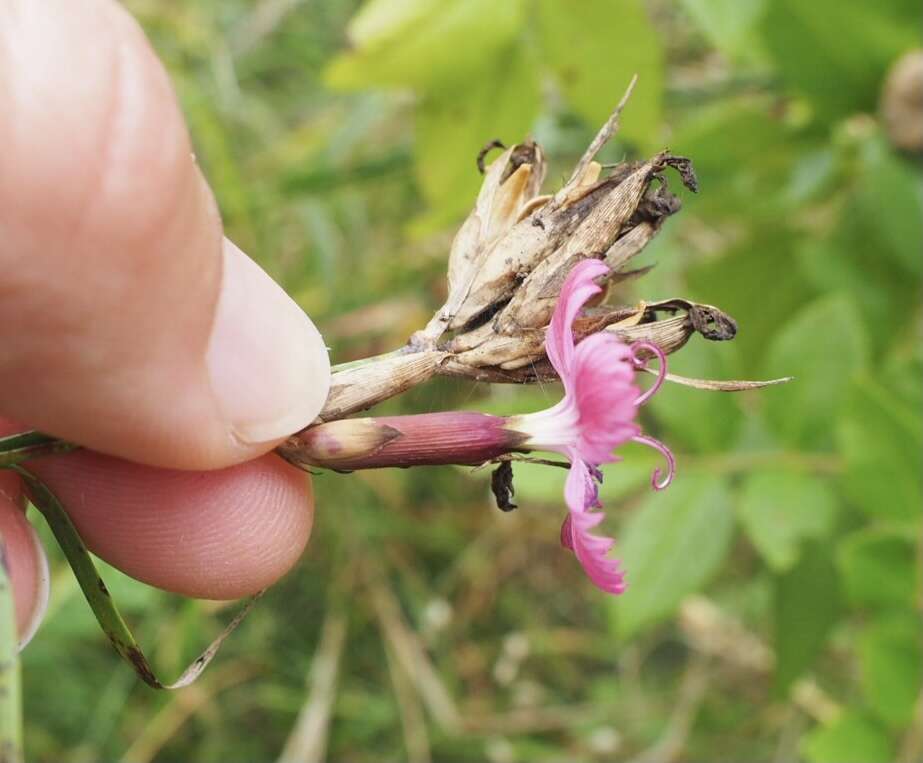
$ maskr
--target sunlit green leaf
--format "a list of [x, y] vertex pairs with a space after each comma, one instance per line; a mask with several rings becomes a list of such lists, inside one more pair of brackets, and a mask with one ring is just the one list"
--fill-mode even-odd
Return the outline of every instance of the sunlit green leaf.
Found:
[[706, 38], [719, 50], [733, 59], [751, 61], [760, 59], [759, 41], [755, 33], [755, 28], [767, 4], [767, 0], [682, 0], [682, 5]]
[[919, 619], [913, 614], [891, 615], [869, 624], [863, 632], [859, 646], [860, 666], [863, 686], [870, 705], [883, 721], [900, 729], [911, 722], [915, 703], [923, 683], [923, 652], [921, 648]]
[[811, 666], [823, 648], [828, 634], [839, 614], [840, 608], [839, 582], [836, 569], [824, 544], [814, 542], [806, 545], [798, 563], [776, 579], [774, 591], [774, 644], [777, 656], [775, 684], [779, 691], [787, 689], [795, 679]]
[[805, 473], [789, 470], [767, 470], [753, 473], [746, 478], [738, 509], [738, 517], [748, 537], [771, 568], [780, 572], [791, 568], [800, 558], [802, 544], [805, 539], [826, 537], [832, 529], [837, 507], [836, 499], [827, 482]]
[[660, 148], [659, 141], [663, 71], [663, 56], [661, 42], [649, 20], [643, 3], [639, 0], [582, 0], [578, 4], [567, 0], [539, 0], [537, 6], [539, 31], [543, 54], [553, 69], [558, 83], [571, 106], [594, 127], [604, 122], [624, 91], [634, 73], [639, 75], [639, 82], [623, 115], [620, 135], [649, 150]]
[[886, 731], [874, 721], [855, 711], [847, 711], [831, 722], [813, 730], [803, 738], [801, 746], [802, 753], [810, 763], [891, 763], [894, 759], [893, 746]]
[[487, 0], [371, 0], [350, 25], [348, 32], [354, 48], [334, 59], [326, 73], [327, 83], [336, 88], [365, 88], [373, 86], [403, 86], [430, 89], [451, 83], [463, 91], [471, 83], [469, 78], [503, 76], [503, 66], [489, 66], [494, 56], [512, 40], [522, 27], [523, 4], [520, 0], [498, 3]]
[[888, 529], [867, 528], [853, 533], [839, 545], [837, 561], [843, 578], [845, 590], [851, 602], [861, 606], [911, 608], [919, 592], [919, 579], [916, 554], [912, 535]]
[[779, 433], [791, 442], [810, 447], [825, 447], [832, 444], [834, 421], [843, 404], [851, 381], [866, 364], [868, 355], [866, 335], [853, 306], [844, 296], [833, 296], [812, 303], [794, 316], [780, 331], [770, 348], [765, 372], [772, 376], [793, 375], [795, 380], [781, 387], [765, 391], [764, 397], [770, 421]]
[[628, 590], [622, 596], [612, 599], [612, 609], [616, 630], [622, 637], [629, 637], [665, 618], [674, 611], [684, 597], [705, 585], [721, 564], [729, 548], [733, 530], [733, 515], [727, 485], [719, 478], [703, 474], [681, 473], [669, 490], [652, 495], [628, 522], [614, 553], [621, 558], [627, 574]]

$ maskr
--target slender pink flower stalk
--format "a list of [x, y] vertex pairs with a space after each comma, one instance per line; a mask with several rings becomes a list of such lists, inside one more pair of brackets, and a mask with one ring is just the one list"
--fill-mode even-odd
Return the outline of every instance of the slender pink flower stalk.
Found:
[[[612, 451], [630, 440], [653, 447], [665, 456], [669, 468], [664, 476], [658, 468], [651, 479], [655, 489], [663, 489], [671, 482], [675, 462], [667, 446], [642, 433], [636, 421], [638, 410], [658, 390], [666, 374], [665, 354], [655, 344], [644, 342], [627, 345], [612, 333], [599, 332], [576, 344], [573, 337], [573, 323], [587, 301], [602, 290], [594, 281], [609, 272], [607, 266], [594, 258], [575, 265], [566, 280], [546, 335], [546, 354], [563, 383], [565, 395], [554, 407], [530, 414], [505, 418], [470, 412], [445, 412], [408, 416], [343, 419], [311, 428], [293, 437], [281, 452], [296, 464], [346, 470], [445, 464], [483, 464], [510, 452], [553, 451], [565, 456], [571, 464], [565, 486], [565, 498], [569, 511], [561, 530], [561, 543], [573, 551], [594, 584], [615, 595], [625, 591], [624, 575], [616, 559], [608, 557], [615, 541], [590, 532], [603, 521], [598, 487], [602, 480], [601, 465], [621, 460]], [[649, 356], [659, 359], [659, 373], [653, 385], [643, 394], [633, 381], [637, 370], [644, 367]]]

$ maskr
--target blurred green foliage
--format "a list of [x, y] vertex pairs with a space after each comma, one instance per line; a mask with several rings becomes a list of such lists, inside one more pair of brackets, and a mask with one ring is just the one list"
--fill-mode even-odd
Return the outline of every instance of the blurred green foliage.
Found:
[[[516, 468], [521, 509], [506, 516], [491, 508], [485, 475], [447, 468], [315, 477], [319, 508], [310, 550], [297, 569], [269, 593], [198, 684], [177, 694], [146, 690], [105, 644], [59, 556], [53, 559], [53, 598], [47, 622], [24, 656], [27, 758], [38, 761], [484, 760], [804, 760], [814, 763], [921, 759], [921, 433], [920, 282], [923, 223], [918, 167], [891, 147], [876, 114], [888, 66], [918, 42], [919, 6], [906, 0], [843, 4], [832, 0], [587, 0], [386, 0], [130, 1], [174, 79], [202, 163], [221, 203], [228, 233], [282, 282], [321, 327], [338, 362], [398, 347], [441, 301], [447, 244], [479, 185], [473, 157], [485, 141], [536, 135], [552, 159], [550, 187], [562, 178], [636, 71], [641, 79], [607, 159], [641, 155], [666, 145], [695, 161], [703, 187], [644, 254], [658, 268], [616, 299], [627, 302], [684, 295], [731, 311], [742, 327], [734, 344], [694, 341], [671, 362], [676, 372], [724, 378], [796, 376], [789, 386], [733, 396], [666, 386], [645, 412], [645, 427], [676, 448], [680, 472], [663, 495], [649, 491], [650, 454], [626, 447], [625, 461], [608, 468], [603, 495], [631, 587], [617, 600], [597, 592], [557, 541], [563, 474], [534, 466]], [[108, 571], [110, 586], [165, 674], [178, 672], [231, 614], [224, 605], [175, 599]], [[441, 381], [385, 405], [392, 413], [463, 407], [506, 412], [544, 407], [555, 391], [489, 388]]]

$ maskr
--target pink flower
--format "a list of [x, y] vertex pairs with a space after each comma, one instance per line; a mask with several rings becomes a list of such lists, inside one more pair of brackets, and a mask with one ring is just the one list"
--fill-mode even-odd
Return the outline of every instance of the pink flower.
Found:
[[[607, 266], [595, 259], [582, 261], [574, 267], [563, 285], [559, 301], [546, 334], [546, 354], [562, 381], [565, 392], [563, 399], [550, 409], [516, 418], [514, 428], [528, 436], [526, 443], [530, 448], [554, 451], [566, 456], [571, 464], [565, 487], [565, 499], [570, 511], [561, 528], [561, 543], [573, 551], [593, 582], [608, 593], [619, 594], [625, 590], [624, 575], [617, 560], [607, 556], [615, 541], [590, 533], [604, 518], [598, 496], [598, 484], [603, 481], [599, 465], [620, 460], [612, 450], [631, 440], [658, 449], [667, 458], [668, 470], [662, 481], [660, 469], [655, 470], [652, 481], [655, 489], [664, 489], [672, 480], [674, 465], [672, 453], [660, 442], [643, 434], [635, 420], [639, 407], [659, 389], [666, 372], [665, 356], [659, 348], [649, 342], [627, 345], [614, 335], [606, 332], [597, 333], [575, 345], [572, 326], [580, 310], [589, 299], [601, 291], [594, 280], [608, 272]], [[642, 394], [634, 382], [635, 371], [646, 364], [637, 354], [642, 350], [659, 359], [659, 375], [651, 388]]]

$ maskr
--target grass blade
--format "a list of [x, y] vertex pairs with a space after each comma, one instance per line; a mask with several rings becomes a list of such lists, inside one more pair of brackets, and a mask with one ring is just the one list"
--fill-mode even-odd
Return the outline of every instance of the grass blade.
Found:
[[117, 652], [126, 660], [145, 683], [155, 689], [175, 689], [187, 686], [197, 679], [215, 655], [223, 642], [236, 628], [248, 613], [262, 592], [248, 599], [243, 608], [218, 636], [182, 674], [175, 682], [165, 683], [158, 678], [123, 618], [97, 570], [90, 554], [60, 502], [44, 483], [33, 474], [20, 466], [14, 465], [10, 467], [22, 477], [34, 504], [44, 516], [63, 551], [97, 620]]

